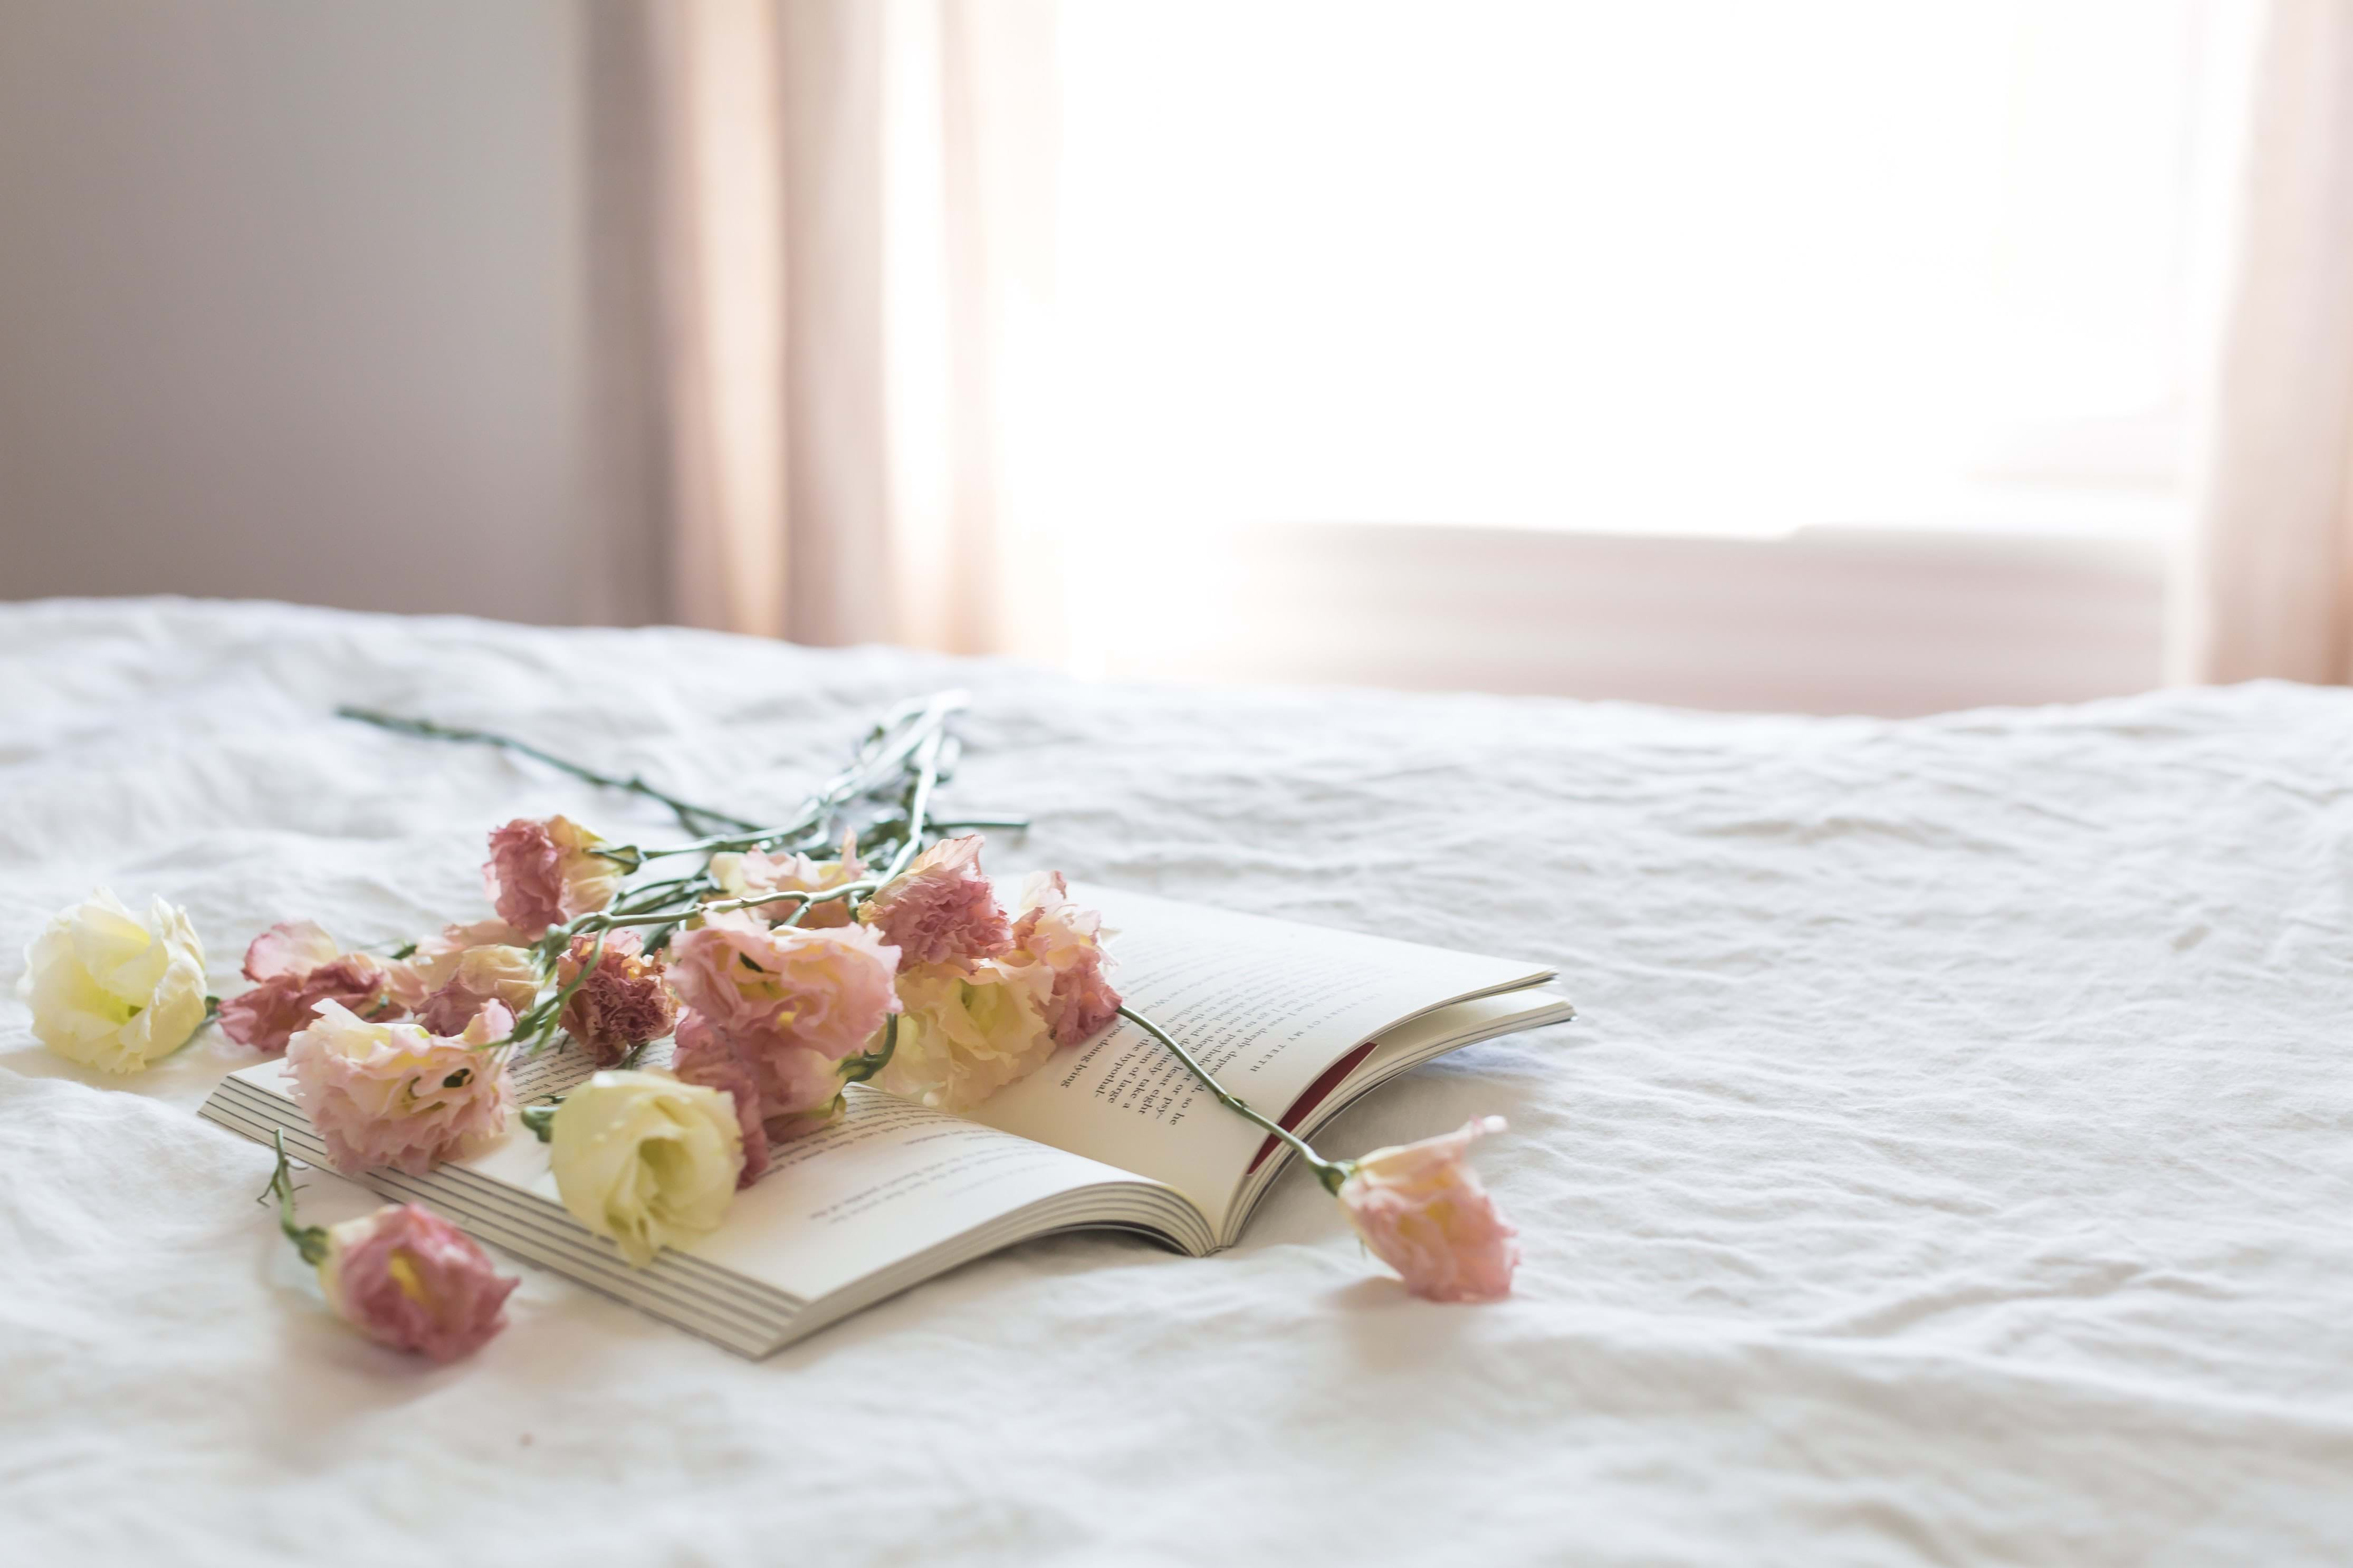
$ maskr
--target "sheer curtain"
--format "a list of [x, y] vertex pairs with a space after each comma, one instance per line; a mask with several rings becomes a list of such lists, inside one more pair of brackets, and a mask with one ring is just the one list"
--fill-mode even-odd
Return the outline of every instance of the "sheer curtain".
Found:
[[947, 651], [1057, 654], [1061, 594], [1035, 453], [1045, 390], [1055, 162], [1054, 0], [615, 0], [588, 14], [598, 308], [607, 341], [597, 383], [616, 443], [609, 482], [639, 495], [662, 523], [667, 619], [827, 645], [879, 639]]
[[[1060, 110], [1055, 0], [599, 0], [588, 10], [600, 396], [609, 415], [608, 489], [662, 522], [654, 549], [615, 530], [610, 577], [656, 584], [643, 615], [823, 644], [867, 640], [1060, 659], [1070, 645], [1053, 476], [1086, 453], [1049, 460], [1058, 417], [1053, 301]], [[2353, 0], [2231, 0], [2214, 13], [2253, 20], [2238, 54], [2244, 179], [2228, 224], [2211, 224], [2212, 324], [2193, 534], [2169, 616], [2172, 673], [2179, 679], [2353, 680]], [[1132, 464], [1101, 504], [1137, 510]], [[1152, 309], [1129, 289], [1118, 300], [1123, 321]], [[1241, 12], [1193, 17], [1231, 30]]]
[[2264, 676], [2327, 683], [2353, 681], [2353, 0], [2272, 0], [2250, 97], [2242, 193], [2235, 220], [2195, 554], [2178, 627], [2179, 675], [2225, 682]]

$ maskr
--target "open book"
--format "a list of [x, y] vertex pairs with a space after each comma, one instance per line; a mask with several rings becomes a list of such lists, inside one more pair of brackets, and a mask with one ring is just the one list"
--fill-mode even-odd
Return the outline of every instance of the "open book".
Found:
[[[1124, 1020], [960, 1117], [852, 1085], [842, 1119], [778, 1150], [772, 1171], [736, 1198], [718, 1231], [638, 1270], [562, 1207], [543, 1145], [518, 1122], [500, 1145], [418, 1178], [383, 1169], [359, 1178], [390, 1198], [424, 1202], [481, 1240], [747, 1356], [763, 1356], [855, 1310], [976, 1258], [1029, 1237], [1082, 1227], [1125, 1228], [1196, 1256], [1232, 1244], [1291, 1152], [1221, 1106], [1165, 1047]], [[1113, 927], [1114, 981], [1131, 1005], [1183, 1042], [1233, 1094], [1305, 1135], [1377, 1083], [1446, 1052], [1481, 1039], [1569, 1019], [1570, 1005], [1540, 987], [1554, 971], [1390, 940], [1086, 887], [1072, 892]], [[290, 1153], [323, 1164], [324, 1150], [273, 1060], [231, 1075], [202, 1108], [207, 1119], [262, 1142], [282, 1129]], [[579, 1051], [567, 1048], [512, 1066], [522, 1103], [562, 1091], [594, 1070]], [[659, 1066], [668, 1046], [657, 1044], [642, 1065]]]

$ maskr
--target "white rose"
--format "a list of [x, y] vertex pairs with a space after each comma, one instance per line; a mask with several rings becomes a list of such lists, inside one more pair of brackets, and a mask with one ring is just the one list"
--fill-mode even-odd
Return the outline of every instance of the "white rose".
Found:
[[730, 1095], [653, 1071], [600, 1071], [566, 1095], [551, 1121], [551, 1165], [565, 1208], [586, 1226], [613, 1239], [628, 1260], [640, 1268], [650, 1263], [660, 1247], [708, 1233], [720, 1224], [733, 1198], [744, 1160], [740, 1126]]
[[1042, 963], [1016, 967], [991, 958], [966, 966], [950, 962], [902, 968], [896, 986], [903, 1009], [892, 1059], [875, 1080], [878, 1087], [939, 1110], [960, 1112], [979, 1105], [997, 1090], [1038, 1069], [1057, 1048], [1042, 1010], [1051, 996], [1055, 970]]
[[204, 1022], [206, 1014], [203, 948], [185, 912], [157, 898], [144, 925], [108, 890], [100, 889], [86, 901], [54, 917], [26, 950], [26, 967], [16, 992], [33, 1011], [33, 1032], [50, 1050], [83, 1064], [119, 1073], [134, 1072], [183, 1046]]

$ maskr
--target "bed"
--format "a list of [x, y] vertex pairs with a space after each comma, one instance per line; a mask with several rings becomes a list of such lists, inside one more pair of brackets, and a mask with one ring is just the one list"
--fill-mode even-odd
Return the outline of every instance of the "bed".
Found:
[[[571, 631], [151, 599], [0, 607], [0, 981], [45, 916], [100, 883], [185, 904], [228, 991], [245, 939], [271, 920], [311, 915], [355, 943], [421, 931], [478, 903], [481, 833], [506, 816], [561, 809], [601, 824], [652, 819], [516, 757], [405, 740], [332, 718], [340, 701], [488, 725], [755, 814], [828, 769], [873, 708], [944, 684], [974, 692], [954, 803], [1036, 815], [994, 862], [1557, 964], [1577, 1023], [1471, 1048], [1353, 1109], [1324, 1142], [1345, 1155], [1500, 1112], [1513, 1126], [1479, 1157], [1526, 1246], [1516, 1295], [1482, 1309], [1417, 1302], [1367, 1264], [1311, 1180], [1289, 1174], [1238, 1249], [1196, 1262], [1105, 1235], [1048, 1239], [969, 1267], [753, 1364], [520, 1265], [511, 1330], [469, 1364], [426, 1370], [336, 1325], [261, 1207], [267, 1157], [194, 1114], [216, 1078], [252, 1058], [212, 1032], [141, 1078], [103, 1080], [38, 1048], [16, 1002], [1, 1004], [0, 1500], [14, 1561], [829, 1563], [2339, 1561], [2353, 1537], [2353, 694], [2272, 684], [1904, 721], [1721, 716], [1546, 700], [1092, 686], [1016, 666], [873, 649], [819, 650], [677, 630]], [[358, 1188], [311, 1174], [306, 1215], [332, 1220], [374, 1205]]]

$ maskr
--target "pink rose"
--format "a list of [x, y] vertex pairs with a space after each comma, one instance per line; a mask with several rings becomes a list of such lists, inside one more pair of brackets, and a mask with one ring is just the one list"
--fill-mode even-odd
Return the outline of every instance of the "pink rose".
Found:
[[1468, 1301], [1508, 1295], [1520, 1254], [1514, 1227], [1504, 1221], [1464, 1157], [1476, 1137], [1505, 1130], [1503, 1118], [1474, 1119], [1454, 1132], [1374, 1152], [1358, 1161], [1336, 1194], [1344, 1211], [1369, 1248], [1398, 1271], [1411, 1292], [1435, 1301]]
[[370, 1338], [396, 1350], [417, 1352], [444, 1364], [470, 1353], [507, 1326], [502, 1304], [520, 1281], [497, 1276], [490, 1258], [458, 1227], [419, 1205], [382, 1206], [372, 1214], [325, 1228], [327, 1252], [317, 1267], [328, 1306]]
[[[607, 931], [597, 965], [563, 1008], [560, 1023], [602, 1068], [617, 1066], [630, 1050], [671, 1031], [678, 1009], [668, 986], [663, 961], [642, 955], [640, 936], [631, 930]], [[558, 963], [558, 984], [570, 985], [597, 946], [595, 934], [576, 935]]]
[[223, 1002], [217, 1014], [223, 1032], [238, 1043], [273, 1054], [284, 1050], [291, 1036], [309, 1023], [318, 1005], [328, 1000], [369, 1015], [397, 1016], [402, 1006], [392, 998], [396, 981], [388, 966], [364, 953], [341, 953], [332, 937], [317, 924], [307, 921], [279, 923], [257, 937], [248, 948], [244, 965], [245, 977], [257, 983], [252, 988]]
[[466, 949], [451, 967], [446, 980], [422, 1002], [417, 1010], [417, 1020], [429, 1034], [456, 1037], [491, 1003], [501, 1004], [510, 1014], [519, 1015], [529, 1010], [538, 995], [541, 981], [532, 952], [522, 947], [485, 944]]
[[903, 964], [970, 963], [1006, 953], [1013, 944], [1006, 918], [979, 867], [980, 837], [967, 836], [942, 840], [919, 855], [902, 876], [876, 893], [860, 910], [859, 919], [879, 928], [886, 939], [900, 949]]
[[1110, 961], [1102, 945], [1102, 915], [1070, 903], [1063, 877], [1057, 871], [1033, 872], [1025, 886], [1021, 913], [1010, 931], [1014, 950], [1005, 962], [1015, 966], [1040, 964], [1053, 974], [1052, 990], [1041, 1006], [1057, 1046], [1077, 1045], [1101, 1031], [1115, 1017], [1123, 998], [1105, 978]]
[[546, 819], [516, 819], [492, 831], [489, 837], [490, 857], [483, 868], [485, 886], [501, 917], [533, 940], [551, 927], [607, 906], [617, 889], [623, 873], [619, 865], [593, 852], [604, 840], [559, 815]]
[[513, 1019], [502, 1004], [488, 1003], [460, 1037], [436, 1037], [417, 1025], [371, 1022], [328, 1000], [287, 1047], [291, 1097], [305, 1109], [336, 1165], [350, 1173], [386, 1164], [420, 1176], [438, 1162], [470, 1152], [503, 1131], [512, 1103], [512, 1089], [502, 1054], [480, 1049], [511, 1031]]
[[756, 1058], [775, 1047], [805, 1049], [835, 1060], [858, 1052], [900, 1005], [892, 985], [900, 954], [873, 931], [860, 925], [814, 930], [799, 927], [769, 927], [745, 910], [709, 914], [699, 928], [680, 932], [673, 941], [670, 980], [682, 1000], [732, 1043]]

